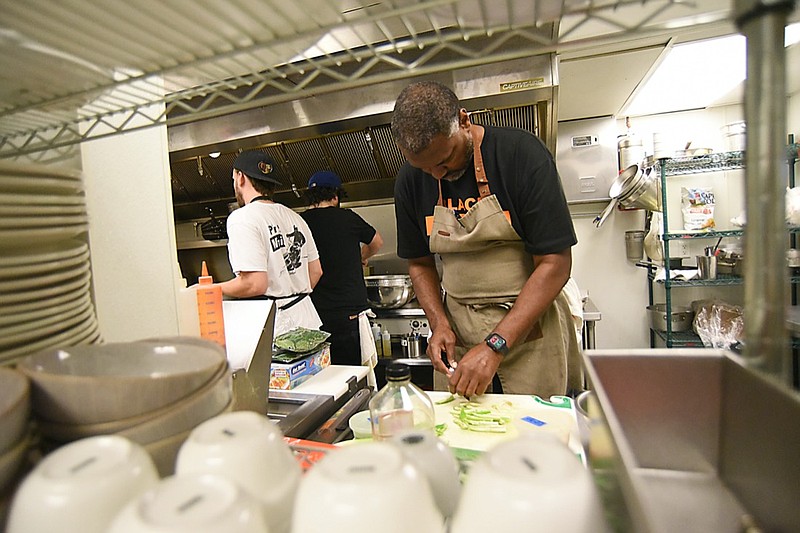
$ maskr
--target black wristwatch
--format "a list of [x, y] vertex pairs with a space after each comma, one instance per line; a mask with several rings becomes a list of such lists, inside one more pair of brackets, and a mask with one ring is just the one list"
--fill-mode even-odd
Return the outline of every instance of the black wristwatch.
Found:
[[488, 335], [485, 339], [486, 344], [494, 351], [499, 354], [505, 356], [509, 350], [506, 341], [499, 333], [493, 332]]

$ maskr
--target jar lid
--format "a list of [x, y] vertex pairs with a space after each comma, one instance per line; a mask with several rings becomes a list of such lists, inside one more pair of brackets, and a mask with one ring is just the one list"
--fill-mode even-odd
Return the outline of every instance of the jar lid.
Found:
[[411, 370], [408, 364], [402, 363], [392, 363], [387, 366], [385, 375], [387, 380], [400, 380], [410, 378], [411, 374]]

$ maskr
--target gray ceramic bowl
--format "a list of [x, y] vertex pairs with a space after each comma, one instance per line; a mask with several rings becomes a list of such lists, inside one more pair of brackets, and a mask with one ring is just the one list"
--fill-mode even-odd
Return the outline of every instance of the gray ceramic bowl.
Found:
[[218, 414], [232, 401], [232, 381], [230, 371], [224, 366], [210, 381], [187, 396], [160, 409], [138, 416], [115, 421], [95, 424], [60, 424], [40, 420], [38, 426], [43, 436], [55, 442], [68, 442], [92, 436], [114, 434], [124, 437], [143, 445], [165, 438], [179, 432], [188, 431], [204, 421]]
[[32, 408], [38, 419], [65, 424], [95, 424], [133, 417], [160, 409], [186, 397], [209, 381], [227, 362], [224, 350], [215, 344], [145, 341], [93, 345], [47, 350], [27, 357], [18, 364], [18, 369], [29, 377], [32, 383]]
[[24, 374], [9, 368], [0, 367], [0, 455], [10, 449], [21, 440], [25, 432], [30, 410], [30, 386], [28, 378]]

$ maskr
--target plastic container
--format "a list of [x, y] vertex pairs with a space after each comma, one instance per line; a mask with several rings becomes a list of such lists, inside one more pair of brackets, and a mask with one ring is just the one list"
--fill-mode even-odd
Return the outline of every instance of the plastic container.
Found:
[[381, 332], [381, 328], [379, 324], [374, 324], [371, 328], [372, 333], [376, 349], [376, 353], [379, 357], [383, 356], [382, 345]]
[[180, 280], [177, 303], [178, 311], [178, 329], [179, 335], [184, 336], [199, 337], [200, 334], [196, 287], [188, 288], [186, 278]]
[[369, 408], [373, 439], [378, 440], [386, 440], [401, 432], [413, 429], [422, 430], [433, 430], [435, 419], [433, 404], [427, 394], [411, 382], [411, 371], [408, 365], [401, 363], [391, 363], [386, 370], [386, 378], [387, 384], [369, 401]]
[[215, 342], [224, 347], [225, 341], [223, 309], [222, 303], [223, 299], [221, 287], [213, 284], [213, 279], [208, 273], [206, 262], [202, 261], [201, 275], [198, 280], [198, 287], [196, 288], [198, 317], [199, 319], [200, 337]]
[[746, 122], [736, 122], [727, 125], [722, 128], [722, 132], [725, 143], [725, 147], [727, 151], [741, 151], [745, 150], [746, 136]]
[[390, 334], [385, 327], [381, 335], [382, 353], [384, 357], [391, 357], [392, 353], [391, 342], [391, 338]]
[[351, 416], [347, 423], [353, 432], [355, 439], [366, 439], [372, 437], [372, 431], [369, 411], [360, 411]]

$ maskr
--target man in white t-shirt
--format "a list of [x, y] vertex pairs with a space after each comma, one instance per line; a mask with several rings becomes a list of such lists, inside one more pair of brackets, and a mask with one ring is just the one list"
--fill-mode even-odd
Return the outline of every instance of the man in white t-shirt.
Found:
[[232, 174], [237, 201], [240, 207], [229, 215], [227, 225], [229, 259], [235, 278], [220, 284], [224, 295], [239, 298], [266, 296], [275, 300], [278, 309], [275, 322], [275, 336], [300, 326], [317, 330], [322, 323], [309, 295], [322, 274], [318, 251], [311, 232], [304, 220], [296, 213], [287, 207], [272, 201], [274, 192], [281, 179], [277, 166], [265, 152], [249, 151], [240, 154], [234, 161]]

